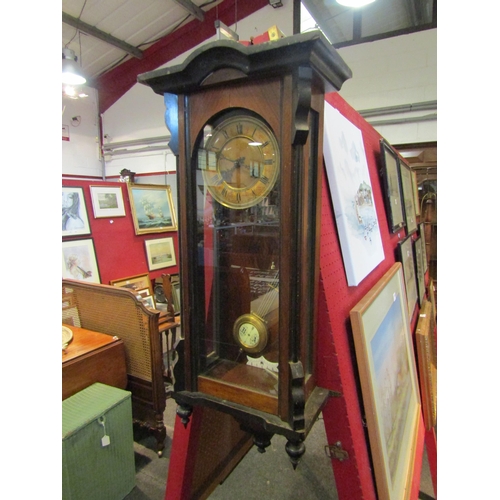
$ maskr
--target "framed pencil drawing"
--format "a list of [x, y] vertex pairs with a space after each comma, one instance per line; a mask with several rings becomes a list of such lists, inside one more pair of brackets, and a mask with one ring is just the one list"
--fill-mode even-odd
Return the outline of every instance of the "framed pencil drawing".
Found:
[[408, 235], [405, 239], [398, 243], [397, 251], [398, 255], [398, 260], [402, 263], [405, 285], [408, 308], [408, 314], [411, 321], [418, 298], [417, 280], [414, 256], [412, 237]]
[[84, 192], [82, 187], [72, 187], [62, 186], [62, 237], [86, 235], [91, 233], [84, 196]]
[[62, 242], [62, 278], [67, 279], [75, 279], [88, 282], [96, 283], [100, 283], [100, 277], [93, 241], [92, 239], [84, 239], [80, 240], [71, 240]]
[[172, 236], [167, 238], [165, 238], [150, 240], [146, 240], [145, 243], [148, 266], [150, 271], [164, 268], [174, 266], [176, 265], [176, 259]]
[[412, 172], [410, 166], [399, 158], [398, 160], [400, 173], [402, 190], [404, 205], [405, 221], [408, 235], [416, 231], [417, 227], [417, 223], [413, 189]]
[[380, 141], [381, 157], [381, 168], [380, 172], [385, 195], [385, 203], [390, 231], [394, 233], [405, 225], [403, 206], [403, 200], [397, 154], [387, 141], [383, 140]]
[[177, 221], [170, 186], [160, 185], [144, 185], [127, 183], [132, 215], [136, 234], [158, 233], [177, 230]]
[[125, 216], [125, 210], [121, 185], [115, 186], [90, 186], [94, 216], [96, 218], [118, 217]]
[[432, 309], [432, 305], [429, 301], [425, 300], [422, 305], [420, 312], [415, 334], [419, 378], [423, 417], [426, 430], [430, 430], [437, 425], [437, 356], [435, 350], [434, 334], [435, 324]]
[[367, 422], [368, 432], [378, 498], [386, 500], [399, 500], [408, 499], [410, 494], [414, 465], [416, 441], [420, 416], [420, 401], [416, 371], [416, 367], [407, 308], [405, 299], [404, 280], [401, 263], [396, 262], [379, 281], [350, 312], [356, 355]]

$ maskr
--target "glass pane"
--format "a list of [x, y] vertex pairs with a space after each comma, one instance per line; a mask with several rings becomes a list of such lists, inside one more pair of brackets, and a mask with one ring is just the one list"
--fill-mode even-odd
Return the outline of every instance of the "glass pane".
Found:
[[279, 226], [280, 208], [278, 192], [279, 162], [279, 151], [271, 131], [260, 120], [242, 116], [236, 119], [227, 119], [215, 127], [207, 126], [199, 139], [196, 155], [193, 162], [197, 178], [197, 235], [199, 283], [195, 306], [205, 325], [200, 333], [199, 358], [199, 374], [216, 382], [236, 385], [274, 397], [278, 396], [279, 244]]

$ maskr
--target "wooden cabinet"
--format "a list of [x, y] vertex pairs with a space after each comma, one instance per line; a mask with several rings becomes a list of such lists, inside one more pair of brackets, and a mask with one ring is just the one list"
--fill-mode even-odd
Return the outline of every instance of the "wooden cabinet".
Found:
[[123, 389], [127, 387], [127, 379], [124, 342], [116, 337], [73, 326], [67, 326], [73, 331], [73, 339], [66, 349], [62, 352], [62, 400], [71, 396], [96, 382], [101, 383]]

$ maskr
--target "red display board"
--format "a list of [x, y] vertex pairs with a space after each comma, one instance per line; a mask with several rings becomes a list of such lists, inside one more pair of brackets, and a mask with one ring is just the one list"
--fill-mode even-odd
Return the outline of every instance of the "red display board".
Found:
[[[318, 385], [336, 392], [341, 396], [331, 398], [323, 411], [323, 418], [329, 445], [338, 444], [347, 454], [347, 459], [331, 458], [339, 500], [377, 500], [376, 488], [371, 461], [369, 444], [364, 420], [362, 399], [349, 315], [350, 311], [390, 268], [396, 260], [396, 250], [398, 242], [407, 236], [404, 229], [393, 234], [389, 230], [379, 173], [380, 163], [380, 134], [337, 94], [326, 94], [326, 100], [352, 123], [362, 131], [369, 172], [381, 234], [385, 258], [358, 286], [348, 287], [331, 198], [325, 171], [323, 177], [321, 232], [320, 279], [317, 360], [317, 374]], [[186, 459], [188, 450], [196, 449], [196, 444], [200, 437], [196, 431], [199, 427], [200, 412], [194, 412], [191, 421], [192, 431], [184, 429], [176, 420], [166, 494], [165, 498], [171, 500], [182, 498], [182, 488], [188, 486], [192, 467]], [[424, 442], [425, 438], [429, 453], [431, 472], [435, 486], [435, 439], [425, 433], [422, 417], [418, 431], [410, 499], [418, 499]], [[418, 309], [417, 305], [411, 319], [411, 332], [415, 331]]]
[[[93, 240], [100, 276], [101, 284], [108, 284], [112, 280], [140, 274], [148, 273], [152, 282], [164, 273], [175, 274], [179, 272], [179, 261], [177, 231], [136, 235], [133, 221], [127, 187], [124, 183], [110, 182], [104, 182], [97, 180], [86, 180], [62, 179], [62, 187], [74, 186], [83, 188], [87, 214], [92, 234], [68, 238], [63, 241], [89, 238]], [[121, 217], [101, 218], [94, 218], [90, 186], [104, 186], [121, 187], [126, 215]], [[146, 253], [145, 241], [173, 236], [177, 265], [149, 272]]]

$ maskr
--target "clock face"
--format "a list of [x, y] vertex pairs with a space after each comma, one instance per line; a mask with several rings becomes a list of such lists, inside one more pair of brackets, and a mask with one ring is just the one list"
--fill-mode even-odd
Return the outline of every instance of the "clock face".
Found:
[[249, 353], [253, 354], [261, 352], [266, 347], [267, 343], [268, 335], [266, 323], [264, 320], [254, 313], [247, 314], [244, 314], [237, 319], [233, 328], [233, 334], [236, 341], [243, 350]]
[[205, 184], [210, 193], [220, 204], [233, 209], [243, 209], [256, 205], [266, 197], [272, 189], [278, 177], [280, 166], [280, 159], [278, 143], [272, 131], [261, 119], [243, 114], [238, 114], [225, 119], [214, 127], [209, 135], [203, 149], [198, 152], [198, 167], [202, 170]]

